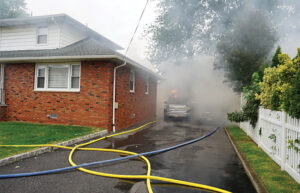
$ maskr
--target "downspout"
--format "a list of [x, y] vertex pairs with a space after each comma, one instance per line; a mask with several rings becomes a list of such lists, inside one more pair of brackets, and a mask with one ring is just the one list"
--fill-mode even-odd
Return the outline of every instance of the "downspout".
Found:
[[0, 69], [1, 67], [0, 72], [1, 70], [0, 78], [0, 82], [1, 96], [0, 95], [1, 99], [1, 105], [5, 105], [5, 92], [4, 94], [5, 90], [4, 87], [5, 83], [4, 85], [5, 77], [4, 78], [5, 74], [5, 64], [0, 64], [1, 65]]
[[124, 61], [124, 63], [118, 66], [114, 67], [113, 83], [113, 107], [112, 122], [112, 130], [115, 134], [116, 130], [115, 125], [115, 115], [116, 103], [115, 105], [116, 101], [116, 75], [117, 75], [116, 73], [118, 68], [125, 67], [123, 66], [127, 65], [126, 61]]

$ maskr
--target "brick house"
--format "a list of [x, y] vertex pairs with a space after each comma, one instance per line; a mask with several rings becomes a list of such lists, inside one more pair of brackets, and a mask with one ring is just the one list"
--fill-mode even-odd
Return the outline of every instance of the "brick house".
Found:
[[125, 128], [155, 119], [156, 104], [157, 74], [134, 61], [122, 55], [117, 51], [121, 47], [75, 20], [64, 14], [0, 20], [0, 61], [1, 67], [0, 82], [1, 96], [0, 119], [4, 121], [19, 121], [39, 123], [62, 124], [103, 127], [109, 130]]

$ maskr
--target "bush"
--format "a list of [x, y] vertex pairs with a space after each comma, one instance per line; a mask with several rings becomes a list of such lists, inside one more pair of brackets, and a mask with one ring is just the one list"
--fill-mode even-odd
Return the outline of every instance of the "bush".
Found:
[[264, 71], [263, 81], [259, 83], [261, 93], [260, 94], [256, 93], [256, 99], [259, 100], [260, 100], [260, 104], [265, 107], [271, 109], [272, 107], [271, 101], [272, 99], [273, 94], [276, 90], [276, 86], [275, 85], [278, 80], [277, 72], [276, 71], [276, 67], [268, 67], [270, 68], [266, 68]]
[[297, 71], [295, 78], [294, 84], [293, 84], [291, 89], [290, 90], [290, 105], [288, 110], [287, 111], [291, 116], [299, 119], [300, 117], [300, 67]]
[[256, 98], [261, 102], [260, 104], [266, 108], [274, 110], [279, 110], [283, 109], [288, 111], [290, 104], [290, 98], [289, 93], [291, 89], [292, 85], [295, 80], [295, 75], [298, 68], [300, 68], [300, 55], [291, 61], [290, 57], [286, 54], [279, 54], [278, 57], [279, 62], [277, 67], [265, 68], [263, 80], [260, 84], [261, 93], [256, 95]]
[[258, 117], [258, 113], [259, 105], [262, 105], [266, 108], [273, 110], [284, 110], [293, 117], [300, 118], [300, 49], [298, 49], [298, 53], [296, 57], [292, 60], [287, 54], [280, 54], [280, 48], [279, 46], [273, 58], [273, 67], [266, 67], [263, 72], [260, 68], [260, 70], [252, 75], [251, 85], [248, 87], [244, 87], [243, 92], [244, 98], [246, 99], [246, 103], [243, 107], [241, 112], [232, 112], [227, 114], [228, 120], [236, 122], [241, 122], [249, 120], [252, 126], [255, 127]]
[[234, 122], [239, 122], [248, 121], [249, 119], [251, 126], [255, 127], [258, 117], [258, 112], [260, 101], [256, 99], [255, 95], [260, 92], [259, 82], [261, 81], [261, 77], [258, 72], [255, 72], [254, 74], [253, 72], [251, 84], [249, 87], [244, 87], [243, 92], [244, 98], [246, 99], [246, 103], [243, 107], [241, 112], [235, 112], [227, 113], [227, 119]]
[[227, 113], [227, 118], [229, 121], [236, 122], [242, 122], [250, 120], [248, 119], [249, 118], [245, 116], [244, 112], [238, 112], [237, 111], [233, 112]]

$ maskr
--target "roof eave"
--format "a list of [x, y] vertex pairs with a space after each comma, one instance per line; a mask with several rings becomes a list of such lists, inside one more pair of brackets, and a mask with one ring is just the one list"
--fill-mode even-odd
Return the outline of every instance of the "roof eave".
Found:
[[158, 79], [162, 79], [162, 77], [156, 73], [149, 69], [134, 61], [127, 58], [124, 58], [120, 56], [116, 55], [81, 55], [77, 56], [53, 56], [33, 57], [25, 57], [5, 58], [0, 58], [0, 63], [8, 63], [27, 62], [32, 62], [55, 61], [60, 61], [65, 60], [63, 61], [72, 60], [87, 60], [106, 59], [115, 59], [120, 61], [121, 62], [125, 62], [141, 69], [151, 74], [157, 78]]

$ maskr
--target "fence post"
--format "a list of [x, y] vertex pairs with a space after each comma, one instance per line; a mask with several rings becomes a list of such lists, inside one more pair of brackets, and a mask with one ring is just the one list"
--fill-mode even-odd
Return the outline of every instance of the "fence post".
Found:
[[287, 126], [286, 128], [287, 118], [287, 113], [282, 110], [281, 113], [281, 125], [282, 127], [280, 133], [281, 131], [281, 140], [280, 138], [281, 142], [281, 170], [285, 170], [286, 160], [286, 151], [288, 147], [287, 148], [286, 137], [286, 130]]

